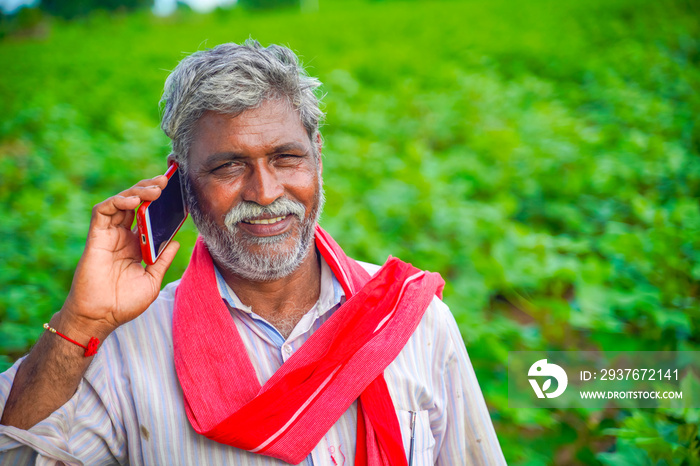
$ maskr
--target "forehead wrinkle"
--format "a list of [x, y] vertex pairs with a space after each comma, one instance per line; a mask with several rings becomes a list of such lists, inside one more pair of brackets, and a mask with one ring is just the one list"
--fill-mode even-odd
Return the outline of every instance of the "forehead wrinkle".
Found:
[[297, 111], [283, 100], [266, 101], [261, 107], [248, 110], [236, 115], [210, 111], [205, 111], [197, 123], [195, 140], [192, 146], [214, 154], [203, 157], [202, 164], [208, 165], [220, 159], [245, 158], [277, 154], [287, 151], [300, 151], [305, 154], [312, 154], [314, 147]]

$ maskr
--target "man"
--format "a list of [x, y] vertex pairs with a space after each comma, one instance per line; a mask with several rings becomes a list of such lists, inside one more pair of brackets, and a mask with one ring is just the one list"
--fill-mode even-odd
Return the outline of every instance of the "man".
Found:
[[306, 74], [290, 49], [249, 41], [242, 45], [226, 44], [185, 58], [166, 81], [162, 127], [173, 142], [172, 158], [181, 166], [188, 204], [201, 235], [184, 278], [159, 290], [164, 275], [179, 246], [172, 242], [155, 264], [142, 268], [138, 238], [131, 230], [135, 208], [143, 201], [157, 199], [166, 182], [163, 176], [143, 181], [94, 207], [87, 243], [67, 299], [48, 326], [67, 337], [46, 331], [26, 358], [0, 376], [0, 398], [4, 405], [0, 429], [0, 458], [3, 463], [62, 462], [69, 464], [274, 464], [342, 465], [505, 464], [481, 393], [452, 315], [440, 299], [442, 279], [391, 257], [383, 267], [358, 263], [347, 257], [330, 236], [316, 225], [323, 205], [320, 121], [322, 115], [314, 90], [320, 83]]

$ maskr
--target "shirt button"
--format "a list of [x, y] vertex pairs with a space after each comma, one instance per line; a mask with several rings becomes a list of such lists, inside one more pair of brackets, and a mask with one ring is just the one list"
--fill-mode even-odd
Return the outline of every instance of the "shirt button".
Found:
[[292, 349], [289, 345], [285, 345], [284, 347], [284, 351], [289, 355], [292, 353]]

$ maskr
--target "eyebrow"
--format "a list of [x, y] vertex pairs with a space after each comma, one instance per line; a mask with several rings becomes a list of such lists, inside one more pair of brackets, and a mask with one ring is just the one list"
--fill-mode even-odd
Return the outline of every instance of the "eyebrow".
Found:
[[308, 152], [308, 148], [305, 146], [297, 142], [290, 142], [288, 143], [282, 144], [275, 147], [273, 149], [271, 152], [273, 154], [277, 154], [285, 152], [294, 151], [298, 151], [306, 153]]
[[[203, 164], [205, 167], [209, 167], [223, 161], [227, 161], [246, 158], [246, 157], [243, 153], [232, 151], [228, 151], [224, 152], [220, 152], [210, 155]], [[269, 155], [273, 155], [293, 151], [304, 152], [302, 153], [307, 154], [311, 151], [305, 146], [297, 142], [289, 142], [274, 147], [270, 150]]]

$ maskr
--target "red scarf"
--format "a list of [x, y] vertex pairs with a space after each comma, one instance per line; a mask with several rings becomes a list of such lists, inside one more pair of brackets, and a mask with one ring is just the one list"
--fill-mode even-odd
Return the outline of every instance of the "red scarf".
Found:
[[281, 367], [262, 387], [229, 311], [218, 291], [212, 259], [200, 237], [197, 242], [189, 265], [176, 291], [173, 321], [173, 335], [175, 367], [183, 392], [188, 419], [197, 432], [215, 441], [296, 464], [304, 460], [333, 425], [354, 401], [358, 400], [356, 465], [407, 465], [397, 417], [383, 374], [384, 369], [395, 359], [418, 325], [433, 296], [441, 296], [444, 283], [439, 274], [422, 271], [391, 256], [373, 278], [355, 261], [347, 257], [327, 232], [317, 226], [315, 240], [316, 246], [343, 287], [347, 300]]

